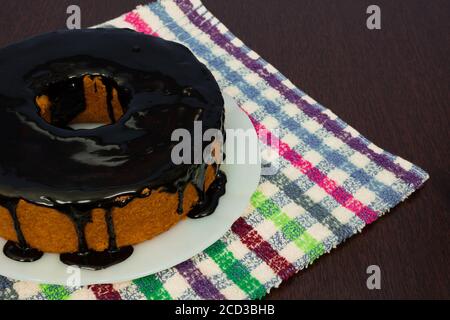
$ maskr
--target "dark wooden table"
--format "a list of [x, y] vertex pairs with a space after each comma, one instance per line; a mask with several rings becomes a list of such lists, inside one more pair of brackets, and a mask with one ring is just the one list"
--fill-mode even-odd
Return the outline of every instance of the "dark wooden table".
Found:
[[[345, 299], [450, 298], [449, 205], [450, 194], [449, 109], [449, 23], [450, 1], [408, 0], [399, 1], [385, 0], [370, 1], [362, 0], [310, 0], [306, 1], [280, 0], [204, 0], [207, 7], [247, 44], [282, 72], [304, 91], [329, 108], [378, 145], [417, 164], [426, 170], [431, 176], [425, 187], [380, 220], [367, 228], [362, 235], [355, 236], [335, 250], [270, 293], [268, 299], [305, 299], [316, 298]], [[145, 1], [125, 0], [2, 0], [0, 14], [0, 46], [43, 32], [65, 27], [66, 9], [69, 4], [79, 4], [82, 10], [82, 26], [86, 27], [111, 19]], [[366, 9], [373, 1], [382, 9], [382, 30], [370, 31], [366, 28]], [[379, 265], [382, 273], [381, 290], [368, 290], [366, 286], [366, 267], [373, 264]]]

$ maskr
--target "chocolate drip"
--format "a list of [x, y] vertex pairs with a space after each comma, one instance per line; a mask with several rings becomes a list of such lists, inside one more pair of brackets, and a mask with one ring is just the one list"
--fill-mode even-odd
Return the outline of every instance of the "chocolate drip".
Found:
[[67, 206], [69, 207], [61, 208], [60, 211], [66, 214], [72, 221], [74, 225], [76, 231], [78, 242], [78, 252], [81, 254], [88, 252], [88, 247], [86, 238], [85, 233], [85, 228], [88, 223], [92, 221], [92, 214], [90, 209], [82, 209], [72, 205]]
[[107, 93], [106, 98], [107, 106], [107, 110], [111, 123], [116, 123], [116, 120], [112, 103], [113, 97], [113, 85], [112, 85], [109, 83], [105, 83], [106, 91]]
[[5, 198], [1, 200], [0, 204], [7, 209], [13, 221], [15, 232], [17, 237], [18, 243], [20, 247], [24, 248], [28, 247], [25, 238], [21, 229], [20, 223], [18, 219], [17, 212], [16, 210], [18, 205], [19, 199], [7, 199]]
[[105, 219], [105, 223], [106, 221], [109, 243], [108, 250], [111, 251], [117, 251], [118, 249], [116, 238], [116, 236], [112, 214], [113, 210], [112, 208], [108, 208], [107, 210], [106, 208]]
[[212, 214], [218, 206], [220, 197], [225, 194], [225, 186], [227, 181], [226, 176], [222, 171], [219, 171], [215, 180], [210, 186], [206, 192], [203, 192], [203, 201], [199, 201], [191, 210], [188, 215], [189, 218], [196, 219], [208, 216]]
[[[203, 202], [205, 198], [205, 184], [207, 165], [205, 164], [202, 165], [201, 164], [193, 177], [192, 182], [198, 194], [199, 200], [199, 202]], [[215, 166], [216, 168], [219, 166]]]
[[71, 205], [68, 214], [76, 227], [79, 244], [78, 251], [74, 253], [65, 253], [60, 255], [60, 260], [67, 265], [75, 265], [81, 268], [92, 270], [98, 270], [106, 268], [126, 260], [133, 252], [133, 248], [129, 246], [118, 248], [116, 241], [116, 236], [113, 223], [112, 214], [112, 207], [105, 209], [105, 222], [107, 227], [108, 237], [108, 249], [102, 252], [90, 250], [87, 245], [85, 233], [85, 230], [87, 223], [92, 222], [92, 209], [89, 210], [77, 208]]
[[8, 241], [5, 245], [3, 251], [5, 255], [11, 259], [22, 262], [32, 262], [37, 260], [42, 257], [43, 253], [36, 249], [31, 248], [26, 241], [21, 228], [20, 222], [18, 218], [16, 209], [19, 201], [19, 199], [9, 199], [4, 197], [0, 197], [0, 205], [7, 209], [12, 219], [17, 239], [18, 242]]
[[101, 252], [95, 251], [90, 251], [83, 253], [65, 253], [60, 255], [60, 261], [68, 265], [72, 265], [77, 266], [84, 269], [93, 270], [99, 270], [104, 269], [124, 261], [131, 256], [134, 250], [132, 246], [127, 246], [113, 251], [107, 250]]
[[219, 169], [218, 165], [213, 165], [216, 173], [216, 177], [212, 184], [209, 187], [207, 191], [205, 191], [205, 186], [206, 174], [208, 166], [207, 164], [197, 165], [190, 175], [188, 180], [178, 184], [176, 191], [178, 195], [178, 208], [177, 212], [182, 215], [183, 211], [183, 203], [185, 190], [188, 183], [192, 183], [197, 192], [198, 198], [198, 202], [190, 211], [187, 216], [190, 218], [195, 219], [208, 216], [214, 212], [218, 205], [220, 197], [225, 194], [225, 187], [227, 180], [225, 173]]
[[180, 183], [178, 187], [177, 188], [178, 200], [177, 213], [181, 215], [183, 212], [184, 195], [187, 184], [185, 183]]
[[8, 241], [5, 245], [3, 249], [3, 253], [9, 258], [16, 261], [23, 262], [33, 262], [39, 260], [43, 256], [43, 252], [33, 248], [28, 247], [24, 248], [17, 243], [12, 241]]
[[[191, 172], [185, 180], [181, 181], [177, 184], [178, 204], [177, 212], [182, 215], [183, 209], [184, 195], [186, 188], [189, 183], [192, 183], [197, 192], [198, 198], [199, 198], [198, 202], [203, 202], [205, 198], [205, 189], [204, 191], [205, 186], [206, 174], [208, 166], [207, 164], [202, 164], [192, 168]], [[217, 171], [218, 166], [214, 165]]]

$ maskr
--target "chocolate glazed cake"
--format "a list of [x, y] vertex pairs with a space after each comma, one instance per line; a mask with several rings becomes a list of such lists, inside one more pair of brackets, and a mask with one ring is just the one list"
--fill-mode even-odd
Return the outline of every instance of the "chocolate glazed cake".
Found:
[[[194, 121], [201, 121], [203, 133], [209, 129], [223, 130], [224, 116], [223, 100], [219, 87], [209, 70], [183, 45], [124, 29], [96, 29], [54, 32], [37, 37], [0, 49], [0, 236], [8, 240], [3, 253], [14, 260], [30, 262], [39, 259], [43, 252], [60, 253], [63, 263], [93, 269], [101, 269], [122, 261], [132, 254], [132, 245], [145, 241], [165, 231], [185, 217], [197, 218], [212, 214], [225, 190], [226, 177], [215, 164], [202, 163], [175, 165], [171, 158], [172, 150], [177, 143], [171, 140], [172, 131], [179, 128], [194, 132]], [[101, 123], [105, 125], [90, 129], [74, 129], [77, 123]], [[211, 143], [204, 142], [203, 150]]]

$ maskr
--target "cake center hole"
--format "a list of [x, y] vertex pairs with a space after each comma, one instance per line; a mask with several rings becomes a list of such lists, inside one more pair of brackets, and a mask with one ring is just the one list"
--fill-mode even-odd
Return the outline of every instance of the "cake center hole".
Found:
[[122, 88], [112, 79], [97, 75], [83, 75], [85, 76], [71, 78], [64, 81], [54, 83], [45, 88], [42, 93], [36, 96], [35, 102], [39, 109], [40, 116], [49, 123], [60, 128], [71, 128], [75, 130], [86, 129], [92, 129], [117, 122], [123, 115], [126, 111], [126, 106], [129, 100], [129, 95], [126, 89]]

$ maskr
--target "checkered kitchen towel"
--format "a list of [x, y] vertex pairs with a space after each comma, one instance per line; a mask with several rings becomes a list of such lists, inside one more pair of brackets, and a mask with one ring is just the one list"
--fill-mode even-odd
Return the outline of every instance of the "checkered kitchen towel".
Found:
[[[272, 289], [357, 232], [403, 200], [422, 185], [428, 176], [424, 171], [410, 163], [381, 149], [370, 142], [332, 113], [297, 88], [274, 68], [241, 42], [203, 6], [199, 0], [166, 0], [143, 6], [101, 26], [128, 28], [185, 44], [212, 71], [223, 91], [234, 97], [240, 107], [248, 113], [258, 133], [268, 129], [271, 141], [277, 142], [280, 169], [276, 175], [261, 177], [260, 185], [251, 198], [248, 208], [223, 237], [203, 252], [174, 267], [156, 274], [129, 282], [76, 288], [29, 283], [0, 277], [0, 299], [250, 299], [261, 298]], [[283, 128], [280, 134], [276, 128]]]

